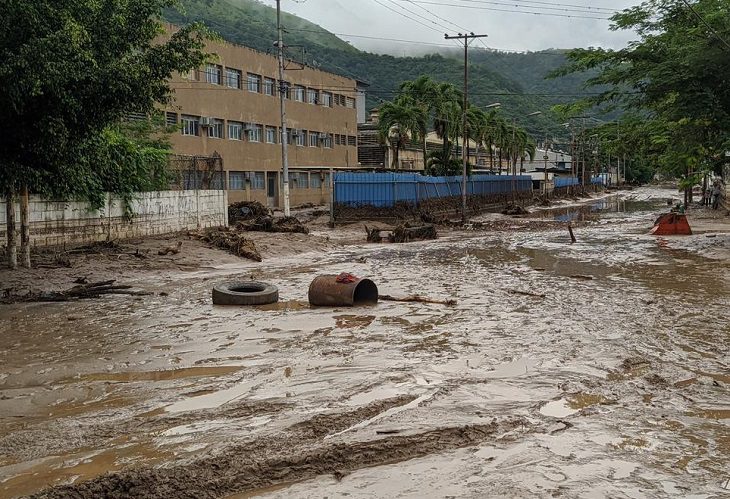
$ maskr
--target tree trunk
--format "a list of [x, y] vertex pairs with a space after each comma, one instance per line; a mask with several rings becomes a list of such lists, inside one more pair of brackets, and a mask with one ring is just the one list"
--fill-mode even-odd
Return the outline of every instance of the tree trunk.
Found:
[[423, 143], [423, 159], [424, 173], [426, 173], [427, 169], [427, 140], [426, 135], [428, 134], [424, 134]]
[[29, 224], [30, 223], [29, 208], [29, 196], [27, 184], [23, 183], [21, 187], [20, 201], [21, 235], [21, 242], [20, 246], [21, 250], [21, 265], [26, 268], [31, 268]]
[[6, 192], [7, 233], [7, 246], [6, 253], [8, 266], [12, 269], [17, 268], [17, 251], [16, 230], [14, 192], [14, 188], [8, 188]]

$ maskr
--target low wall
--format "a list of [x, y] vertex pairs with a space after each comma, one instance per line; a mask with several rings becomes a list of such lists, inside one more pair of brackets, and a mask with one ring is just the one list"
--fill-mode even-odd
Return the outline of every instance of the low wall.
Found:
[[[227, 225], [227, 193], [221, 190], [190, 190], [186, 191], [166, 191], [139, 193], [129, 205], [133, 215], [130, 221], [125, 217], [124, 204], [120, 198], [108, 194], [102, 209], [92, 210], [88, 203], [76, 201], [50, 201], [34, 195], [30, 197], [30, 238], [32, 247], [60, 247], [97, 241], [133, 238], [199, 228]], [[0, 200], [0, 246], [6, 246], [6, 200]], [[20, 229], [19, 203], [16, 202], [16, 228]]]

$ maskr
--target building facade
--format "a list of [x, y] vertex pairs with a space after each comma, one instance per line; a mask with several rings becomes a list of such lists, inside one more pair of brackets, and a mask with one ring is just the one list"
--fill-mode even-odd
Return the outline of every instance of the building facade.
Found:
[[172, 138], [172, 146], [176, 154], [195, 156], [221, 155], [224, 172], [216, 172], [212, 184], [228, 190], [229, 202], [254, 200], [270, 206], [282, 206], [282, 164], [279, 92], [283, 87], [286, 100], [286, 136], [288, 155], [291, 205], [328, 202], [330, 170], [357, 169], [357, 134], [358, 106], [364, 106], [364, 86], [355, 80], [288, 61], [283, 86], [278, 79], [278, 62], [276, 57], [245, 47], [223, 42], [210, 42], [207, 51], [215, 55], [215, 61], [186, 75], [176, 75], [170, 83], [174, 93], [173, 100], [165, 109], [167, 124], [179, 128]]

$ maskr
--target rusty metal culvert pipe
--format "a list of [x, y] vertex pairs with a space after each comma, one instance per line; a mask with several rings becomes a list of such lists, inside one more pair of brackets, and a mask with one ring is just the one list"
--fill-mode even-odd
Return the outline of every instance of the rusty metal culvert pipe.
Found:
[[363, 278], [356, 278], [351, 282], [337, 282], [338, 275], [320, 275], [314, 279], [310, 285], [308, 296], [310, 305], [315, 306], [352, 306], [374, 304], [378, 302], [378, 289], [374, 282], [369, 279]]

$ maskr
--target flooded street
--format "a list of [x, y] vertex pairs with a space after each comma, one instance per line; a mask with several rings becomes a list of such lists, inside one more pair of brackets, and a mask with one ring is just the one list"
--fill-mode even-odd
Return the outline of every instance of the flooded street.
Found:
[[[571, 245], [564, 222], [547, 231], [447, 232], [438, 240], [397, 245], [361, 244], [264, 260], [262, 264], [245, 262], [129, 276], [133, 284], [158, 293], [144, 298], [115, 297], [73, 303], [0, 305], [0, 497], [12, 497], [44, 492], [43, 497], [132, 497], [467, 497], [719, 497], [730, 492], [730, 237], [698, 230], [694, 236], [658, 238], [647, 233], [673, 191], [639, 189], [578, 206], [536, 211], [531, 218], [575, 223], [576, 243]], [[311, 309], [306, 301], [308, 285], [316, 275], [344, 272], [372, 278], [382, 294], [458, 300], [456, 305], [386, 302], [366, 308]], [[213, 307], [209, 295], [215, 282], [252, 276], [279, 286], [280, 304], [260, 307]]]

